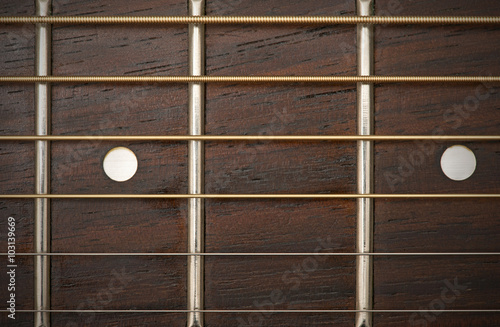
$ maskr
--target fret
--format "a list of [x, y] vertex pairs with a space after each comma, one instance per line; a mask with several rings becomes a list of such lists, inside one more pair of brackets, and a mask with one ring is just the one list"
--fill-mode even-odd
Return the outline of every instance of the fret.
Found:
[[[50, 309], [50, 256], [34, 256], [34, 275], [35, 279], [34, 292], [34, 305], [36, 310], [45, 310]], [[35, 215], [34, 234], [35, 252], [40, 253], [50, 252], [50, 202], [48, 198], [35, 198]], [[46, 76], [51, 74], [51, 24], [36, 24], [36, 76]], [[36, 135], [45, 136], [50, 134], [50, 121], [51, 89], [49, 83], [36, 83], [35, 87]], [[36, 193], [43, 195], [50, 193], [50, 146], [48, 141], [42, 140], [35, 141], [36, 181]], [[46, 0], [36, 0], [36, 16], [49, 16], [51, 12], [51, 2]], [[34, 326], [50, 326], [50, 314], [45, 312], [36, 312]]]
[[[373, 262], [371, 256], [356, 256], [356, 310], [368, 310], [373, 309]], [[357, 251], [363, 253], [369, 253], [373, 251], [373, 198], [357, 198]], [[361, 194], [373, 194], [373, 142], [366, 140], [357, 141], [357, 191]], [[358, 134], [363, 135], [373, 134], [373, 120], [374, 106], [373, 83], [357, 83], [357, 114], [358, 120], [357, 124]], [[373, 25], [358, 24], [357, 29], [357, 63], [359, 76], [369, 76], [374, 74], [373, 60]], [[374, 2], [370, 0], [357, 0], [357, 10], [359, 16], [369, 17], [373, 15]], [[357, 312], [355, 319], [355, 327], [372, 327], [372, 316], [370, 312]]]
[[[204, 199], [191, 197], [188, 201], [188, 250], [192, 253], [204, 252]], [[203, 310], [204, 286], [204, 263], [203, 256], [192, 256], [188, 256], [187, 289], [189, 310]], [[190, 140], [188, 144], [189, 159], [188, 178], [188, 194], [204, 194], [204, 141]], [[204, 110], [205, 86], [201, 83], [189, 83], [188, 87], [189, 101], [189, 135], [204, 135]], [[204, 36], [205, 32], [204, 26], [191, 24], [189, 28], [189, 76], [199, 76], [205, 74], [204, 64], [205, 60]], [[202, 16], [205, 12], [205, 0], [189, 0], [189, 12], [191, 16]], [[193, 311], [188, 314], [187, 321], [187, 327], [200, 327], [204, 326], [203, 314], [197, 311]]]

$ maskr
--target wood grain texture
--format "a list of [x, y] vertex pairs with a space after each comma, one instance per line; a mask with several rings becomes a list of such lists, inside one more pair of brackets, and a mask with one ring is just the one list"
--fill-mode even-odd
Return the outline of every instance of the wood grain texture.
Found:
[[[206, 200], [206, 252], [354, 252], [356, 236], [356, 201], [352, 200]], [[206, 257], [205, 302], [207, 309], [355, 309], [355, 257]], [[205, 185], [207, 193], [356, 193], [356, 144], [351, 142], [206, 142]], [[218, 85], [206, 85], [206, 134], [216, 135], [356, 135], [356, 85]], [[220, 75], [356, 75], [356, 32], [353, 26], [311, 26], [211, 25], [206, 28], [207, 74]], [[52, 200], [52, 250], [56, 252], [187, 252], [187, 202], [183, 200], [94, 200]], [[186, 309], [186, 259], [182, 257], [52, 257], [52, 305], [54, 309]], [[187, 145], [182, 142], [52, 142], [52, 193], [187, 193]], [[187, 85], [54, 84], [52, 128], [55, 135], [187, 135]], [[188, 71], [188, 40], [186, 26], [77, 26], [55, 26], [53, 30], [53, 74], [58, 75], [185, 75]], [[495, 257], [376, 257], [375, 262], [374, 309], [441, 309], [494, 309], [499, 308], [499, 259]], [[498, 251], [500, 228], [497, 199], [436, 200], [375, 200], [375, 250], [381, 252], [455, 252]], [[375, 85], [375, 134], [497, 134], [500, 129], [500, 93], [497, 85], [413, 85]], [[451, 26], [376, 26], [375, 31], [375, 70], [380, 75], [415, 74], [499, 75], [497, 26]], [[493, 142], [465, 142], [479, 160], [475, 174], [464, 182], [453, 182], [444, 176], [438, 163], [443, 152], [452, 142], [376, 142], [375, 147], [375, 192], [384, 193], [500, 192], [500, 147]], [[208, 15], [355, 15], [355, 1], [210, 0], [206, 2]], [[54, 0], [54, 15], [187, 15], [187, 2], [180, 0], [151, 0], [138, 2], [111, 0]], [[382, 15], [500, 15], [500, 4], [494, 1], [376, 0], [375, 12]], [[254, 314], [206, 314], [206, 326], [354, 326], [354, 314]], [[34, 189], [33, 143], [0, 143], [0, 193], [32, 193]], [[34, 133], [34, 88], [30, 85], [0, 85], [0, 134], [25, 135]], [[34, 28], [2, 25], [0, 33], [0, 75], [31, 75], [34, 71]], [[53, 326], [185, 326], [185, 314], [56, 314], [52, 315]], [[374, 326], [499, 326], [500, 314], [374, 314]], [[33, 200], [0, 201], [0, 246], [5, 247], [6, 218], [15, 215], [18, 226], [18, 252], [33, 252]], [[103, 156], [115, 146], [127, 146], [136, 153], [140, 165], [137, 173], [129, 182], [117, 183], [107, 178], [102, 169]], [[33, 307], [33, 258], [20, 258], [18, 310]], [[0, 0], [0, 15], [33, 15], [33, 1], [23, 0], [15, 4]], [[33, 326], [33, 314], [19, 314], [15, 325], [1, 314], [1, 326]], [[460, 295], [447, 291], [446, 304], [440, 296], [449, 283], [458, 283]], [[5, 275], [0, 274], [0, 301], [6, 301]]]
[[[34, 25], [13, 26], [9, 25], [0, 25], [0, 75], [33, 75], [35, 66]], [[30, 135], [34, 133], [34, 85], [0, 85], [0, 134], [5, 135]], [[0, 143], [0, 185], [1, 193], [32, 193], [34, 189], [34, 148], [33, 143], [10, 143]], [[33, 252], [33, 234], [34, 202], [29, 200], [2, 200], [0, 202], [0, 236], [1, 252], [7, 252], [7, 217], [14, 217], [16, 221], [16, 242], [18, 252]], [[33, 305], [33, 259], [29, 257], [17, 257], [16, 284], [17, 309], [31, 309]], [[33, 15], [35, 11], [34, 2], [22, 0], [17, 2], [0, 1], [0, 15]], [[7, 326], [24, 326], [33, 325], [33, 314], [20, 314], [15, 322], [7, 318], [6, 314], [2, 313], [0, 317], [0, 324]], [[0, 301], [4, 304], [8, 300], [6, 258], [2, 257], [2, 272], [0, 276]]]
[[[474, 252], [498, 250], [498, 234], [500, 230], [497, 200], [375, 200], [375, 252]], [[374, 304], [376, 309], [432, 309], [497, 308], [500, 283], [498, 266], [499, 260], [495, 257], [434, 258], [420, 257], [390, 257], [376, 259], [374, 263]], [[487, 85], [378, 85], [375, 90], [376, 104], [375, 128], [377, 134], [444, 134], [473, 135], [498, 134], [500, 126], [500, 98], [497, 86]], [[500, 35], [498, 28], [490, 26], [436, 26], [430, 27], [410, 26], [377, 26], [375, 34], [375, 71], [381, 75], [494, 75], [500, 73], [500, 68], [494, 44]], [[375, 190], [381, 193], [443, 193], [452, 192], [475, 193], [484, 192], [498, 193], [500, 189], [500, 175], [498, 171], [500, 160], [498, 143], [476, 142], [458, 143], [468, 146], [477, 157], [477, 169], [472, 177], [462, 182], [454, 182], [445, 177], [440, 168], [440, 158], [446, 148], [457, 143], [446, 142], [440, 143], [426, 142], [386, 143], [375, 144]], [[482, 326], [499, 325], [499, 314], [400, 314], [375, 314], [374, 319], [375, 326]], [[492, 1], [400, 1], [399, 6], [393, 7], [392, 15], [496, 15], [500, 13], [499, 3]], [[466, 288], [453, 298], [443, 301], [442, 294], [447, 287], [446, 280], [454, 285], [455, 281]], [[391, 7], [391, 0], [376, 0], [376, 11]]]
[[[355, 201], [221, 201], [211, 200], [206, 202], [206, 251], [245, 252], [313, 252], [318, 246], [327, 251], [354, 251], [355, 237]], [[206, 308], [260, 309], [292, 309], [353, 308], [355, 285], [355, 258], [333, 258], [319, 261], [315, 258], [300, 257], [296, 258], [209, 258], [206, 262]], [[290, 193], [294, 192], [321, 193], [355, 192], [356, 146], [352, 143], [263, 142], [225, 143], [206, 144], [206, 193]], [[354, 134], [356, 127], [355, 116], [356, 86], [304, 85], [285, 86], [267, 85], [207, 85], [206, 118], [206, 134], [251, 135]], [[355, 56], [342, 55], [340, 43], [350, 50], [355, 48], [355, 30], [349, 27], [297, 26], [257, 26], [207, 26], [207, 74], [228, 75], [263, 75], [356, 74]], [[289, 1], [286, 6], [280, 1], [208, 1], [206, 13], [216, 15], [334, 15], [355, 13], [354, 3], [318, 1], [311, 7], [299, 1]], [[328, 326], [334, 322], [339, 326], [353, 325], [353, 315], [256, 314], [211, 314], [206, 317], [206, 326]], [[328, 240], [331, 244], [323, 248], [320, 243]]]

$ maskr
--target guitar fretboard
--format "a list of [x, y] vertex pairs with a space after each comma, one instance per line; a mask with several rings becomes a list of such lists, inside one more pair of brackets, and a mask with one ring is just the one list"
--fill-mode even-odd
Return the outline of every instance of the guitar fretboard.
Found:
[[[500, 323], [498, 241], [500, 226], [496, 215], [500, 195], [498, 63], [497, 47], [500, 6], [496, 3], [472, 4], [466, 1], [315, 1], [151, 1], [136, 3], [105, 1], [40, 0], [1, 5], [0, 122], [0, 220], [3, 268], [16, 274], [0, 274], [1, 300], [8, 304], [0, 318], [2, 326], [365, 326], [488, 326]], [[15, 235], [7, 234], [14, 225]]]

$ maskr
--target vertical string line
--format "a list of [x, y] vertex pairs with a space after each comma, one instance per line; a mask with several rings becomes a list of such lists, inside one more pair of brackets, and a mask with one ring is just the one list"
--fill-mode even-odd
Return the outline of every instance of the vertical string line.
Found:
[[[188, 198], [188, 253], [202, 253], [204, 249], [204, 198]], [[187, 281], [188, 295], [188, 310], [202, 310], [204, 293], [204, 261], [203, 256], [188, 256], [188, 277]], [[189, 161], [188, 176], [189, 194], [204, 194], [204, 142], [200, 140], [191, 140], [188, 145]], [[189, 24], [189, 76], [201, 76], [205, 74], [205, 29], [203, 24]], [[204, 109], [205, 87], [204, 83], [189, 83], [188, 87], [189, 99], [189, 135], [204, 135]], [[203, 16], [205, 12], [205, 0], [189, 0], [189, 16]], [[194, 311], [188, 313], [187, 327], [203, 327], [203, 313]]]
[[[373, 306], [373, 257], [360, 255], [357, 259], [356, 266], [356, 310], [371, 310]], [[357, 253], [370, 253], [373, 249], [373, 198], [357, 198]], [[361, 140], [357, 142], [357, 190], [359, 194], [371, 194], [373, 190], [373, 141]], [[359, 135], [368, 135], [373, 134], [373, 122], [374, 96], [372, 83], [357, 83], [357, 127]], [[373, 75], [373, 25], [357, 24], [357, 64], [359, 76], [368, 76]], [[373, 0], [357, 0], [357, 12], [359, 16], [373, 16]], [[372, 312], [356, 312], [355, 327], [372, 327]]]
[[[50, 310], [50, 256], [34, 256], [34, 305], [36, 310]], [[50, 200], [46, 198], [36, 198], [35, 203], [34, 240], [36, 253], [50, 253]], [[38, 140], [35, 144], [35, 194], [50, 194], [50, 141]], [[51, 76], [51, 24], [36, 24], [36, 76]], [[35, 83], [35, 101], [36, 121], [35, 132], [38, 136], [50, 134], [50, 122], [51, 88], [49, 83]], [[51, 12], [51, 0], [36, 0], [36, 16], [49, 16]], [[50, 327], [50, 312], [35, 312], [34, 327]]]

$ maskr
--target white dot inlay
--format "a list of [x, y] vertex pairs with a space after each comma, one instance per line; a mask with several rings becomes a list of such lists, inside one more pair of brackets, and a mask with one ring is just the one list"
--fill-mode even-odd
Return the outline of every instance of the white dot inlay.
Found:
[[118, 182], [122, 182], [126, 181], [130, 179], [134, 176], [136, 172], [138, 167], [138, 163], [136, 155], [130, 149], [123, 147], [117, 147], [110, 150], [106, 155], [103, 162], [103, 168], [107, 176], [111, 179]]
[[473, 152], [468, 148], [464, 146], [460, 145], [456, 145], [450, 147], [446, 149], [441, 158], [441, 166], [442, 170], [447, 177], [453, 180], [458, 181], [462, 181], [470, 177], [474, 172], [476, 168], [476, 158]]

